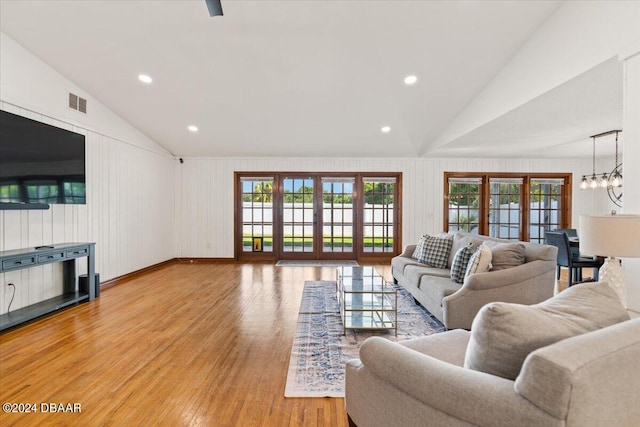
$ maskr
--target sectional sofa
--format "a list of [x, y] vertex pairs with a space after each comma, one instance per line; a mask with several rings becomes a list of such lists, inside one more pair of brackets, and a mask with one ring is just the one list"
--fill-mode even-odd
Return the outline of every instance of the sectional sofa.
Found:
[[[496, 301], [526, 304], [535, 304], [552, 297], [554, 293], [557, 251], [556, 247], [548, 245], [499, 239], [460, 232], [443, 233], [431, 239], [450, 239], [450, 247], [446, 260], [438, 267], [424, 263], [415, 258], [417, 244], [408, 245], [401, 254], [393, 258], [391, 264], [394, 281], [409, 291], [416, 300], [445, 325], [447, 329], [470, 329], [474, 317], [485, 304]], [[477, 271], [465, 272], [460, 284], [452, 279], [452, 265], [456, 259], [456, 254], [465, 248], [477, 251], [483, 244], [485, 253], [490, 250], [489, 265]]]
[[631, 320], [615, 291], [605, 283], [587, 283], [572, 287], [543, 303], [530, 306], [505, 303], [490, 303], [479, 312], [471, 331], [455, 330], [396, 343], [380, 337], [369, 338], [360, 346], [360, 358], [349, 361], [346, 366], [346, 405], [351, 425], [360, 427], [419, 426], [570, 427], [638, 426], [640, 418], [638, 399], [640, 392], [640, 318]]

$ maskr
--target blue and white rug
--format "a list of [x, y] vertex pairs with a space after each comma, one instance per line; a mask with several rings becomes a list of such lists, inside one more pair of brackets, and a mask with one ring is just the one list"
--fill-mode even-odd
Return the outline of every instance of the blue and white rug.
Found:
[[358, 357], [359, 347], [366, 338], [374, 335], [384, 337], [395, 342], [445, 331], [444, 326], [428, 312], [414, 303], [412, 298], [404, 288], [398, 286], [398, 336], [394, 336], [394, 331], [361, 331], [347, 330], [347, 336], [343, 335], [343, 328], [336, 296], [336, 283], [331, 281], [306, 281], [305, 285], [291, 353], [285, 392], [285, 397], [344, 397], [344, 387], [345, 365], [348, 360]]

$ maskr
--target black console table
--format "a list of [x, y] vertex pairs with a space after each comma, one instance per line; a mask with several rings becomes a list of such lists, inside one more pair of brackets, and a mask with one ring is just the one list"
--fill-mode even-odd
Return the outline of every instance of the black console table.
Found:
[[[84, 302], [94, 300], [96, 294], [95, 271], [95, 243], [62, 243], [42, 247], [12, 250], [0, 252], [0, 273], [8, 272], [53, 263], [63, 262], [63, 294], [10, 312], [6, 314], [0, 315], [0, 331], [6, 329], [79, 302]], [[75, 258], [87, 257], [87, 275], [88, 282], [87, 289], [76, 289], [76, 271]], [[17, 288], [21, 283], [15, 283]]]

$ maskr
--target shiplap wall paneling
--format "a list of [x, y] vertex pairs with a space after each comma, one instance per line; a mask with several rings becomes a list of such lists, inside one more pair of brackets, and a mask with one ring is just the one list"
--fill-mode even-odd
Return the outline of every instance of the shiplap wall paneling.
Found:
[[[590, 159], [569, 160], [565, 159], [382, 159], [307, 159], [275, 158], [271, 159], [235, 158], [226, 159], [208, 158], [189, 158], [176, 166], [176, 196], [179, 203], [176, 209], [177, 234], [176, 239], [177, 257], [214, 257], [233, 258], [233, 175], [235, 171], [326, 171], [403, 172], [403, 189], [402, 242], [406, 244], [413, 242], [423, 233], [437, 233], [442, 229], [444, 220], [442, 204], [443, 190], [443, 175], [445, 171], [508, 172], [569, 172], [575, 175], [590, 167]], [[594, 205], [606, 203], [607, 194], [578, 191], [574, 178], [574, 211], [573, 221], [576, 225], [579, 213], [592, 212]]]
[[[87, 205], [51, 205], [49, 210], [0, 211], [0, 249], [5, 250], [76, 241], [96, 241], [96, 270], [105, 281], [175, 257], [174, 234], [174, 193], [173, 157], [131, 144], [26, 110], [2, 102], [1, 109], [86, 135]], [[6, 282], [16, 283], [16, 293], [10, 309], [17, 309], [62, 293], [62, 264], [50, 264], [0, 275], [0, 314], [7, 313], [11, 292], [6, 291]], [[76, 260], [77, 274], [86, 274], [85, 258]]]

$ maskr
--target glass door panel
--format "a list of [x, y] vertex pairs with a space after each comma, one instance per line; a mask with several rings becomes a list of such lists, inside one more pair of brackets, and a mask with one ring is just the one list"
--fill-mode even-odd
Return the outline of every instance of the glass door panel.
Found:
[[564, 185], [564, 179], [532, 179], [530, 183], [529, 200], [530, 198], [529, 217], [529, 239], [531, 242], [544, 243], [544, 234], [545, 230], [553, 230], [561, 227], [561, 213], [563, 209], [562, 202], [562, 185]]
[[389, 253], [394, 251], [394, 243], [395, 215], [394, 208], [396, 189], [396, 177], [365, 177], [363, 180], [363, 229], [362, 242], [363, 252], [368, 253]]
[[354, 178], [337, 178], [323, 177], [322, 180], [322, 253], [353, 253], [354, 249], [353, 245], [354, 217], [353, 198], [354, 200]]
[[521, 240], [521, 192], [523, 180], [519, 178], [498, 178], [494, 179], [490, 179], [489, 192], [489, 236], [494, 237], [515, 240]]
[[242, 252], [273, 252], [273, 177], [242, 177], [240, 181], [242, 194]]
[[305, 253], [311, 254], [315, 253], [314, 240], [315, 242], [314, 234], [316, 223], [316, 218], [314, 204], [314, 182], [313, 177], [284, 177], [282, 183], [283, 187], [282, 222], [282, 253], [288, 255], [296, 253], [302, 254]]

